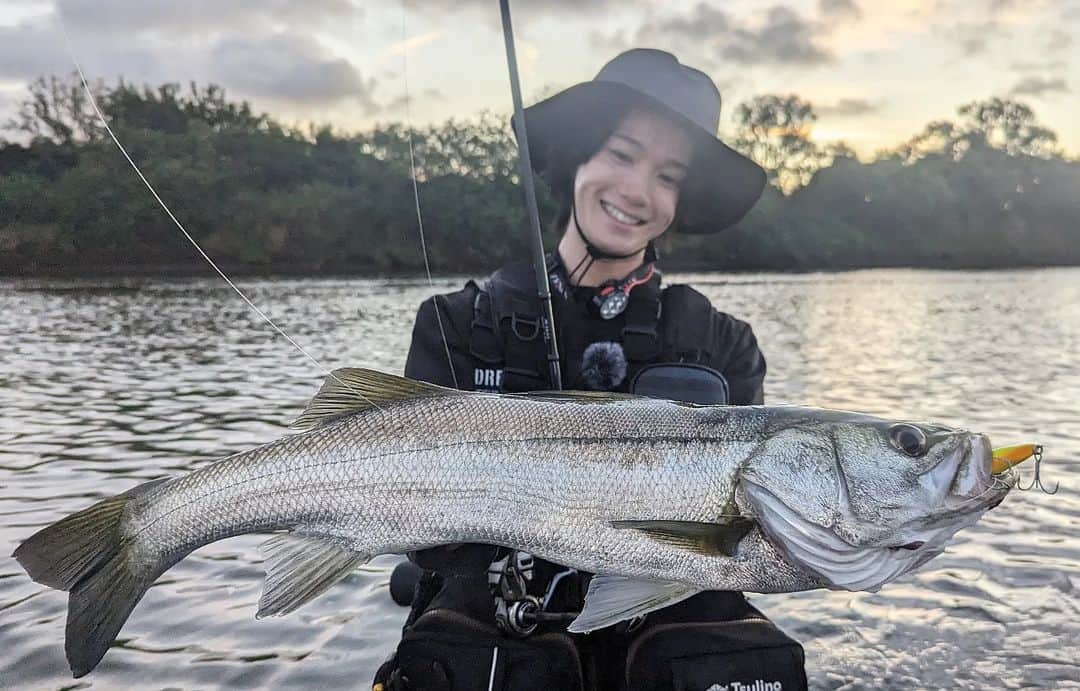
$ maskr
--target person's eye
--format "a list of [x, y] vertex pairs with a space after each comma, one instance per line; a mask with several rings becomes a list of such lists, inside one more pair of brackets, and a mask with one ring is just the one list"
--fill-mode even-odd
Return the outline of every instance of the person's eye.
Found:
[[659, 177], [660, 181], [666, 186], [674, 188], [678, 188], [683, 182], [683, 178], [680, 176], [669, 174], [661, 174]]
[[632, 157], [628, 154], [624, 152], [614, 148], [610, 148], [609, 150], [611, 154], [618, 162], [623, 163], [628, 163], [632, 161]]

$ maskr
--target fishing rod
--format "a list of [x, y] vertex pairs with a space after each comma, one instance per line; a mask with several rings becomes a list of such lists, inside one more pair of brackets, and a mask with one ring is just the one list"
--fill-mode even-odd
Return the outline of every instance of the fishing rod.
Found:
[[555, 330], [550, 288], [535, 190], [525, 116], [521, 96], [509, 5], [509, 0], [500, 0], [502, 23], [514, 110], [513, 125], [517, 136], [520, 178], [523, 186], [531, 229], [530, 248], [536, 284], [537, 296], [541, 304], [540, 327], [546, 348], [549, 382], [553, 390], [562, 390], [562, 382], [559, 352]]

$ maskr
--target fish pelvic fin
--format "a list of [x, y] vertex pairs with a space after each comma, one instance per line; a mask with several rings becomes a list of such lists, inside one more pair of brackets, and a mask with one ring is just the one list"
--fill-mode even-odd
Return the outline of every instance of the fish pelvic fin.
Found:
[[265, 555], [266, 577], [256, 617], [261, 618], [288, 614], [320, 595], [358, 566], [368, 561], [370, 556], [355, 551], [330, 538], [312, 537], [290, 534], [280, 534], [269, 539], [261, 546]]
[[56, 589], [69, 591], [65, 652], [74, 677], [84, 676], [96, 666], [116, 637], [131, 612], [153, 582], [176, 561], [164, 563], [139, 558], [132, 552], [132, 544], [121, 531], [126, 503], [166, 481], [162, 479], [144, 484], [71, 515], [37, 532], [21, 544], [13, 555], [33, 580]]
[[645, 614], [679, 602], [701, 592], [700, 588], [676, 582], [643, 580], [611, 575], [595, 575], [590, 582], [582, 611], [566, 629], [572, 633], [584, 633], [613, 625], [621, 621]]
[[347, 415], [379, 407], [384, 404], [420, 397], [448, 395], [463, 395], [460, 391], [373, 370], [360, 368], [341, 368], [333, 371], [303, 412], [290, 426], [295, 431], [307, 431]]
[[665, 520], [620, 520], [609, 523], [613, 528], [638, 530], [658, 542], [704, 555], [716, 555], [733, 556], [739, 542], [755, 525], [754, 521], [744, 517], [736, 517], [724, 523], [715, 523]]

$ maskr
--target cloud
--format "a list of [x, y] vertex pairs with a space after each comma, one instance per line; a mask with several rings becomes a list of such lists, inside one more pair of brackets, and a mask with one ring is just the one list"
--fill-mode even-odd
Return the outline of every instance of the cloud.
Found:
[[375, 79], [365, 80], [351, 63], [328, 52], [317, 42], [307, 37], [293, 34], [276, 34], [266, 38], [232, 38], [221, 41], [212, 49], [212, 59], [216, 72], [223, 82], [249, 95], [298, 104], [318, 104], [325, 105], [352, 100], [360, 104], [369, 115], [379, 110], [372, 95], [375, 85]]
[[212, 33], [217, 34], [234, 30], [271, 30], [286, 27], [311, 29], [331, 26], [359, 16], [363, 13], [347, 0], [306, 0], [302, 3], [286, 0], [188, 0], [182, 2], [164, 0], [56, 0], [56, 9], [72, 33], [90, 32], [127, 35], [144, 32], [163, 33], [172, 36]]
[[841, 21], [850, 20], [856, 20], [862, 17], [862, 12], [859, 6], [852, 0], [819, 0], [819, 12], [823, 18], [828, 19]]
[[732, 28], [732, 23], [728, 15], [723, 11], [701, 2], [685, 15], [668, 16], [655, 22], [646, 22], [638, 33], [639, 40], [654, 37], [675, 37], [687, 40], [714, 40]]
[[1056, 28], [1051, 32], [1046, 45], [1046, 51], [1053, 53], [1062, 53], [1066, 51], [1073, 45], [1074, 41], [1073, 37], [1067, 32], [1060, 28]]
[[940, 29], [939, 33], [956, 42], [965, 57], [974, 57], [987, 52], [991, 40], [1007, 34], [996, 19], [977, 22], [960, 22]]
[[416, 107], [418, 101], [442, 101], [446, 99], [446, 95], [440, 90], [436, 88], [429, 88], [418, 94], [412, 93], [408, 94], [402, 93], [391, 100], [382, 107], [383, 112], [395, 114], [399, 113], [403, 115], [405, 113], [406, 105], [408, 105], [410, 110]]
[[438, 39], [442, 36], [443, 32], [440, 30], [434, 30], [423, 34], [417, 35], [395, 42], [386, 50], [386, 54], [391, 55], [399, 55], [413, 51]]
[[1033, 71], [1041, 72], [1062, 70], [1067, 65], [1066, 61], [1061, 59], [1055, 59], [1041, 62], [1025, 61], [1018, 61], [1014, 62], [1009, 65], [1010, 70], [1022, 72]]
[[57, 45], [57, 34], [47, 29], [43, 24], [35, 23], [0, 27], [0, 79], [12, 79], [21, 80], [35, 77], [42, 74], [52, 72], [62, 65], [65, 72], [71, 69], [70, 60], [61, 47]]
[[875, 102], [864, 99], [854, 98], [843, 98], [832, 104], [815, 107], [816, 112], [820, 115], [824, 116], [845, 117], [853, 117], [880, 112], [884, 102]]
[[[536, 9], [560, 11], [571, 10], [595, 10], [621, 7], [633, 3], [617, 0], [546, 0], [542, 2], [527, 2], [511, 3], [511, 16], [515, 16], [519, 9], [527, 11]], [[499, 8], [496, 3], [489, 0], [411, 0], [408, 4], [408, 9], [422, 13], [426, 10], [441, 10], [474, 9], [478, 8], [494, 13], [496, 17], [500, 16]]]
[[786, 6], [774, 6], [767, 11], [765, 22], [755, 28], [738, 28], [733, 31], [729, 42], [720, 51], [726, 57], [742, 65], [767, 64], [791, 64], [816, 65], [832, 61], [833, 57], [829, 51], [814, 41], [820, 29], [812, 22], [804, 19]]
[[1037, 76], [1029, 76], [1016, 83], [1009, 92], [1012, 95], [1021, 95], [1032, 96], [1037, 98], [1056, 93], [1066, 93], [1070, 91], [1066, 83], [1064, 78], [1059, 77], [1055, 78], [1044, 78]]
[[[74, 63], [64, 47], [62, 32], [48, 21], [37, 20], [12, 26], [0, 27], [0, 79], [27, 81], [49, 74], [64, 75], [74, 72]], [[105, 41], [95, 44], [92, 64], [82, 64], [89, 78], [103, 74], [122, 76], [134, 81], [150, 80], [161, 72], [161, 63], [154, 53], [138, 41], [122, 42]], [[79, 41], [73, 39], [73, 51], [80, 60], [86, 57], [87, 52]]]
[[834, 56], [816, 40], [828, 31], [821, 24], [803, 17], [783, 5], [773, 6], [751, 21], [737, 19], [725, 11], [701, 2], [688, 11], [676, 14], [657, 15], [649, 13], [633, 35], [621, 30], [608, 34], [595, 32], [591, 35], [594, 46], [610, 49], [624, 49], [633, 45], [654, 45], [675, 50], [681, 55], [693, 51], [707, 67], [717, 68], [730, 63], [747, 66], [758, 65], [803, 65], [810, 66], [831, 62]]

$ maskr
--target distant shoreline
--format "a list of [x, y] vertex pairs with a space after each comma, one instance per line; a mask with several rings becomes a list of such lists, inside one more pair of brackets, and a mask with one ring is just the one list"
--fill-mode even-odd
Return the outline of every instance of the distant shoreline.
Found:
[[[731, 274], [770, 273], [804, 274], [809, 273], [835, 273], [879, 269], [901, 269], [935, 271], [994, 271], [1016, 269], [1064, 268], [1080, 266], [1073, 262], [1052, 263], [1019, 262], [989, 265], [985, 263], [965, 264], [952, 261], [917, 265], [903, 264], [843, 265], [812, 267], [788, 267], [766, 266], [740, 267], [706, 265], [702, 263], [672, 262], [660, 261], [660, 268], [666, 273], [696, 273], [713, 272]], [[204, 263], [173, 263], [160, 265], [134, 264], [89, 267], [51, 266], [30, 267], [22, 271], [12, 271], [6, 267], [0, 270], [0, 280], [99, 279], [136, 279], [159, 278], [182, 279], [219, 278], [212, 268]], [[231, 277], [256, 278], [425, 278], [423, 267], [403, 267], [397, 271], [381, 269], [376, 271], [351, 270], [347, 267], [297, 263], [278, 263], [256, 266], [239, 264], [231, 265], [218, 262], [225, 274]], [[489, 274], [498, 266], [484, 267], [466, 267], [454, 272], [433, 272], [433, 278], [447, 278]]]

